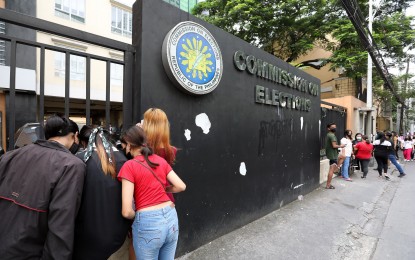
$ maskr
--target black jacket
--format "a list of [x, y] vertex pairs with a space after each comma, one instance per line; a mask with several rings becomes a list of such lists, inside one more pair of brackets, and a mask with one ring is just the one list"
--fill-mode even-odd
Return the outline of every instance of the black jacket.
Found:
[[[82, 198], [81, 206], [76, 221], [74, 249], [73, 260], [79, 260], [83, 259], [87, 260], [92, 259], [96, 260], [107, 259], [122, 246], [126, 238], [128, 231], [131, 226], [131, 221], [122, 217], [121, 212], [122, 205], [121, 194], [121, 182], [116, 178], [112, 178], [110, 174], [106, 175], [103, 173], [100, 161], [95, 150], [87, 162], [87, 171]], [[124, 155], [117, 151], [114, 154], [117, 173], [127, 160]], [[83, 158], [85, 152], [76, 155], [80, 158]]]
[[39, 140], [35, 143], [7, 153], [0, 158], [0, 259], [71, 259], [72, 255], [75, 220], [80, 204], [85, 174], [85, 165], [81, 160], [70, 153], [68, 149], [56, 142]]

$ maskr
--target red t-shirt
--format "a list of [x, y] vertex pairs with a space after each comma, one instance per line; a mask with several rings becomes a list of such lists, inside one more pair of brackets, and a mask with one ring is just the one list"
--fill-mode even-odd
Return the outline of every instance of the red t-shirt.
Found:
[[136, 157], [132, 160], [126, 162], [121, 169], [118, 175], [119, 180], [125, 179], [133, 183], [134, 183], [134, 197], [136, 209], [137, 210], [162, 203], [170, 200], [165, 191], [162, 185], [155, 177], [150, 170], [134, 160], [138, 160], [152, 170], [163, 184], [166, 183], [167, 175], [172, 169], [170, 165], [161, 157], [154, 154], [148, 157], [150, 161], [160, 165], [155, 168], [150, 168], [142, 155]]
[[364, 141], [363, 141], [356, 144], [355, 147], [357, 149], [356, 158], [359, 159], [370, 159], [373, 149], [373, 145], [369, 143], [369, 144]]
[[[160, 148], [162, 149], [159, 149], [157, 153], [155, 154], [157, 154], [161, 157], [165, 159], [167, 158], [166, 153], [164, 148]], [[168, 196], [173, 203], [175, 203], [175, 199], [173, 195], [173, 193], [167, 193]], [[174, 155], [174, 159], [176, 156], [177, 152], [177, 148], [172, 146], [173, 151]], [[170, 186], [171, 185], [167, 180], [165, 184], [166, 186]]]

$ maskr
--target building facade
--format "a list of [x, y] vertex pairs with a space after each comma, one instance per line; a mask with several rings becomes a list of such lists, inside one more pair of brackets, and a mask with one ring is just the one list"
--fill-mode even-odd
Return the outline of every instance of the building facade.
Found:
[[[5, 8], [51, 22], [119, 41], [131, 44], [132, 40], [132, 6], [136, 0], [44, 0], [40, 1], [16, 0], [0, 0], [0, 8]], [[16, 130], [25, 123], [44, 120], [37, 117], [39, 89], [40, 83], [40, 49], [18, 45], [16, 71], [16, 104], [20, 104], [16, 110], [17, 114], [26, 116], [16, 119]], [[0, 22], [0, 34], [21, 38], [71, 50], [119, 60], [123, 60], [123, 52], [112, 50], [81, 42]], [[56, 113], [64, 113], [65, 81], [65, 53], [61, 52], [46, 50], [45, 57], [45, 116]], [[85, 112], [86, 84], [86, 58], [70, 54], [70, 117], [81, 126], [86, 123]], [[105, 119], [106, 79], [106, 63], [91, 59], [91, 90], [90, 94], [91, 104], [91, 114], [90, 123], [101, 125], [106, 124]], [[10, 73], [7, 42], [0, 40], [0, 130], [0, 143], [6, 143], [7, 129], [7, 109], [8, 91], [10, 84], [9, 77]], [[117, 127], [122, 126], [123, 71], [124, 69], [122, 65], [111, 63], [110, 74], [111, 125]], [[194, 0], [178, 0], [166, 2], [188, 12], [200, 1]], [[21, 102], [28, 105], [19, 107]]]

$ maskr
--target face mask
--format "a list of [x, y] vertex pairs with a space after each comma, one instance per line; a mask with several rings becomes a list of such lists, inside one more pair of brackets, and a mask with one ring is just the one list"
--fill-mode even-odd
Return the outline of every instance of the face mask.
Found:
[[335, 131], [336, 133], [336, 128], [332, 128], [330, 131], [334, 133]]
[[128, 160], [133, 159], [133, 157], [130, 152], [128, 153], [126, 152], [126, 148], [125, 148], [121, 150]]
[[355, 140], [361, 141], [362, 139], [363, 138], [359, 136], [355, 138], [357, 139]]
[[79, 144], [78, 144], [74, 142], [70, 148], [69, 150], [72, 154], [76, 154], [79, 149]]

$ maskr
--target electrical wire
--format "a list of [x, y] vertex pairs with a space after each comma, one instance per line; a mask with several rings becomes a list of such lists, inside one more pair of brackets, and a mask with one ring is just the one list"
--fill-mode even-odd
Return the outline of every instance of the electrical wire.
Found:
[[366, 25], [364, 18], [356, 1], [352, 2], [349, 0], [340, 0], [347, 13], [350, 20], [355, 28], [360, 40], [364, 47], [368, 52], [371, 57], [374, 64], [378, 72], [385, 83], [385, 86], [389, 89], [396, 99], [402, 106], [406, 106], [399, 95], [396, 92], [385, 62], [375, 41], [372, 35], [367, 26], [363, 26], [364, 23]]

